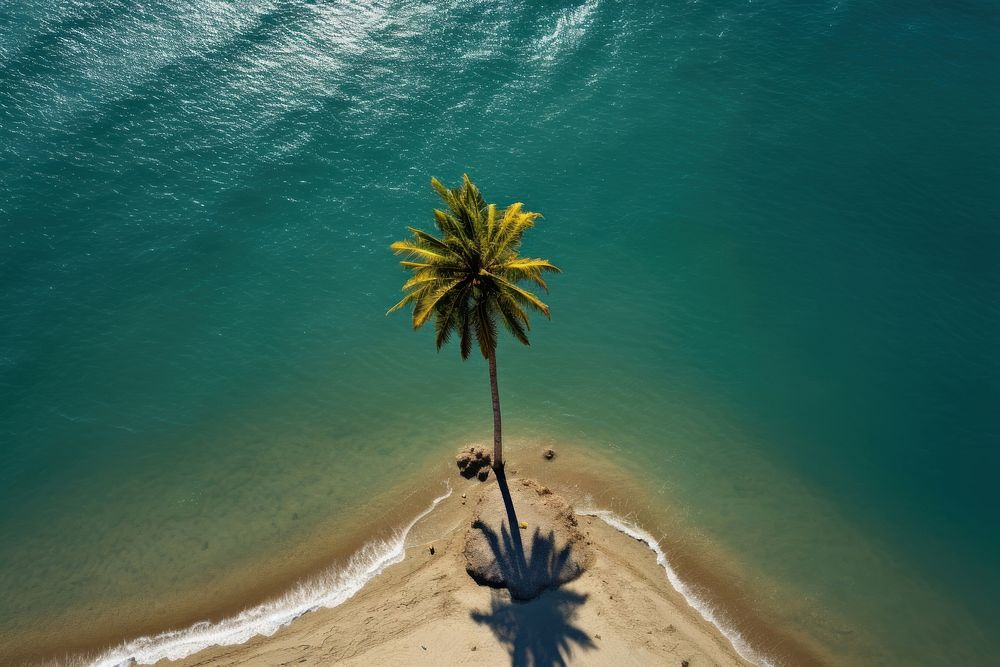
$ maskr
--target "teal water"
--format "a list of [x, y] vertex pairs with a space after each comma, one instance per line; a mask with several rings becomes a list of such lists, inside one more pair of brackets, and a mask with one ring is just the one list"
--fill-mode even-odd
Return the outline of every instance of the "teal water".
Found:
[[383, 317], [404, 278], [387, 248], [410, 225], [432, 226], [430, 175], [453, 183], [467, 170], [500, 205], [518, 200], [546, 215], [524, 249], [565, 269], [552, 283], [553, 322], [537, 322], [530, 350], [505, 343], [498, 357], [510, 439], [542, 438], [616, 456], [657, 499], [730, 560], [766, 621], [794, 629], [840, 659], [857, 664], [986, 664], [999, 660], [1000, 506], [993, 491], [1000, 434], [1000, 13], [990, 2], [638, 3], [159, 2], [151, 4], [27, 0], [0, 13], [0, 655], [44, 654], [50, 637], [66, 644], [196, 620], [202, 598], [255, 598], [242, 574], [291, 557], [322, 528], [331, 544], [371, 516], [370, 494], [405, 482], [407, 474], [490, 432], [485, 364], [433, 349], [430, 333], [412, 334], [405, 317]]

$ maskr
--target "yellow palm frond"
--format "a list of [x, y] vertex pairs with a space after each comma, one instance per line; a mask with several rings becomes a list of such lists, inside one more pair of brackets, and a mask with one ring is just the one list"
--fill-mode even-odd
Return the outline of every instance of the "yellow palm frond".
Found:
[[521, 280], [527, 280], [533, 282], [548, 292], [547, 284], [542, 277], [542, 272], [552, 272], [557, 273], [562, 272], [547, 260], [539, 259], [520, 258], [516, 257], [503, 263], [499, 272], [508, 280], [514, 282]]
[[466, 174], [459, 188], [448, 188], [435, 178], [431, 182], [446, 208], [434, 210], [434, 220], [441, 237], [410, 226], [411, 239], [393, 243], [390, 247], [395, 253], [408, 257], [399, 263], [413, 274], [402, 286], [405, 295], [389, 312], [412, 306], [413, 327], [418, 329], [433, 318], [436, 344], [440, 349], [457, 331], [462, 357], [468, 357], [474, 336], [483, 355], [490, 358], [496, 347], [498, 322], [519, 342], [527, 345], [530, 325], [526, 307], [550, 317], [549, 307], [534, 294], [517, 285], [524, 280], [548, 290], [542, 275], [547, 272], [558, 273], [559, 269], [548, 260], [518, 257], [518, 252], [525, 231], [533, 226], [540, 214], [524, 210], [523, 203], [512, 204], [501, 211], [493, 204], [487, 204], [479, 190]]
[[393, 243], [390, 247], [395, 254], [406, 254], [412, 256], [417, 256], [429, 260], [443, 259], [445, 257], [439, 253], [409, 241], [398, 241]]
[[461, 279], [453, 279], [435, 287], [433, 290], [426, 289], [419, 291], [418, 295], [415, 301], [415, 305], [413, 313], [413, 325], [415, 329], [420, 327], [424, 324], [434, 311], [436, 305], [447, 295], [449, 291], [460, 283]]
[[518, 301], [529, 305], [549, 318], [550, 314], [548, 306], [532, 293], [519, 287], [513, 283], [493, 274], [489, 274], [492, 279], [501, 287], [501, 290], [509, 290]]

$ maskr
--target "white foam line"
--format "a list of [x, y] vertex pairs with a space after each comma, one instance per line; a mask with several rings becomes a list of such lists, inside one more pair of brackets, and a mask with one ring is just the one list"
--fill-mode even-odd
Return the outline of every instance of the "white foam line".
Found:
[[341, 570], [332, 570], [296, 588], [279, 598], [245, 610], [237, 615], [214, 623], [203, 621], [182, 630], [171, 631], [126, 642], [102, 654], [91, 664], [97, 667], [109, 667], [136, 664], [152, 664], [164, 659], [178, 660], [211, 646], [225, 646], [241, 644], [258, 635], [269, 636], [298, 617], [315, 609], [336, 607], [355, 595], [362, 587], [388, 567], [405, 559], [405, 539], [415, 525], [452, 493], [450, 484], [446, 493], [434, 499], [431, 505], [389, 539], [369, 542], [351, 557], [346, 567]]
[[741, 657], [759, 667], [776, 667], [768, 659], [752, 649], [740, 633], [735, 629], [722, 622], [716, 609], [702, 599], [685, 583], [681, 580], [669, 562], [658, 541], [646, 530], [609, 511], [603, 510], [582, 510], [576, 514], [599, 518], [612, 527], [621, 532], [645, 543], [656, 556], [657, 562], [664, 570], [668, 580], [674, 589], [678, 591], [690, 606], [694, 609], [707, 621], [716, 627], [726, 638]]

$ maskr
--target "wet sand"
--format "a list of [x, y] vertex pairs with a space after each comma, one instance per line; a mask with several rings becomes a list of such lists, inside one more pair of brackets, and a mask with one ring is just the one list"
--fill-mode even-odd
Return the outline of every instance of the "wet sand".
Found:
[[385, 571], [342, 605], [308, 613], [269, 637], [257, 637], [239, 646], [209, 648], [179, 662], [184, 665], [367, 664], [501, 664], [512, 661], [521, 664], [613, 664], [748, 665], [715, 627], [703, 619], [669, 583], [653, 552], [645, 544], [613, 528], [597, 517], [579, 516], [580, 527], [596, 556], [581, 577], [528, 602], [515, 602], [502, 590], [477, 585], [466, 572], [463, 546], [478, 496], [496, 483], [491, 480], [485, 484], [460, 482], [454, 493], [413, 529], [407, 541], [405, 560]]
[[[372, 536], [390, 535], [418, 515], [449, 484], [453, 494], [415, 524], [401, 549], [402, 561], [380, 572], [351, 598], [331, 608], [319, 606], [268, 636], [256, 636], [228, 646], [212, 646], [179, 660], [180, 664], [255, 664], [351, 662], [453, 662], [520, 659], [524, 650], [534, 651], [543, 662], [557, 656], [574, 664], [605, 663], [620, 659], [665, 664], [747, 664], [747, 656], [754, 662], [802, 665], [832, 663], [812, 641], [771, 624], [718, 554], [676, 548], [684, 526], [648, 511], [653, 497], [612, 457], [578, 453], [563, 443], [535, 441], [512, 446], [511, 479], [537, 477], [583, 511], [609, 509], [654, 533], [668, 551], [671, 566], [704, 604], [718, 612], [729, 638], [690, 604], [670, 581], [651, 547], [594, 516], [578, 517], [599, 555], [583, 577], [527, 605], [506, 603], [495, 591], [476, 585], [466, 573], [460, 554], [476, 497], [497, 485], [492, 477], [485, 483], [460, 479], [453, 464], [429, 466], [401, 489], [388, 490], [369, 506], [379, 510], [363, 518], [349, 543], [353, 551]], [[259, 570], [259, 579], [247, 587], [257, 592], [250, 599], [225, 601], [226, 612], [200, 616], [213, 623], [261, 603], [260, 588], [266, 582], [272, 600], [302, 583], [314, 581], [316, 572], [338, 571], [346, 560], [346, 554], [304, 572]], [[117, 642], [104, 639], [80, 651], [47, 643], [47, 657], [63, 663], [86, 664]], [[322, 553], [336, 535], [317, 535], [311, 554]], [[546, 461], [539, 454], [551, 444], [559, 448], [556, 461]], [[192, 620], [166, 626], [181, 629], [191, 625]], [[142, 633], [148, 636], [164, 629], [163, 624]], [[734, 649], [732, 631], [743, 639]], [[546, 633], [531, 632], [534, 627], [547, 627]]]

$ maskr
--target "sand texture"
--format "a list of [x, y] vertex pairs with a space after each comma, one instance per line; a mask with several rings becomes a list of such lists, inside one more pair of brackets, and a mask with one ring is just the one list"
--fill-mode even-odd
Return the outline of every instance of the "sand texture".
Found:
[[532, 665], [588, 664], [601, 665], [746, 665], [720, 633], [698, 615], [670, 585], [648, 547], [591, 516], [574, 516], [566, 502], [541, 485], [511, 477], [510, 488], [518, 516], [528, 527], [518, 529], [524, 545], [525, 561], [499, 565], [509, 578], [526, 566], [529, 579], [543, 572], [570, 580], [560, 586], [547, 588], [531, 601], [514, 601], [507, 589], [477, 584], [467, 571], [471, 561], [482, 560], [491, 548], [481, 537], [492, 532], [502, 558], [511, 558], [512, 543], [496, 484], [492, 476], [486, 483], [460, 481], [452, 495], [410, 532], [405, 561], [391, 567], [339, 607], [309, 612], [270, 637], [256, 637], [244, 645], [209, 648], [180, 662], [185, 665], [286, 665], [290, 664], [405, 665], [501, 664]]
[[[508, 590], [513, 599], [524, 601], [537, 597], [542, 591], [556, 588], [581, 576], [593, 559], [593, 551], [581, 531], [572, 507], [560, 496], [533, 480], [515, 480], [512, 493], [517, 493], [516, 518], [510, 521], [498, 484], [492, 484], [477, 500], [470, 529], [466, 533], [464, 552], [467, 573], [478, 583]], [[524, 529], [510, 531], [510, 523]]]

